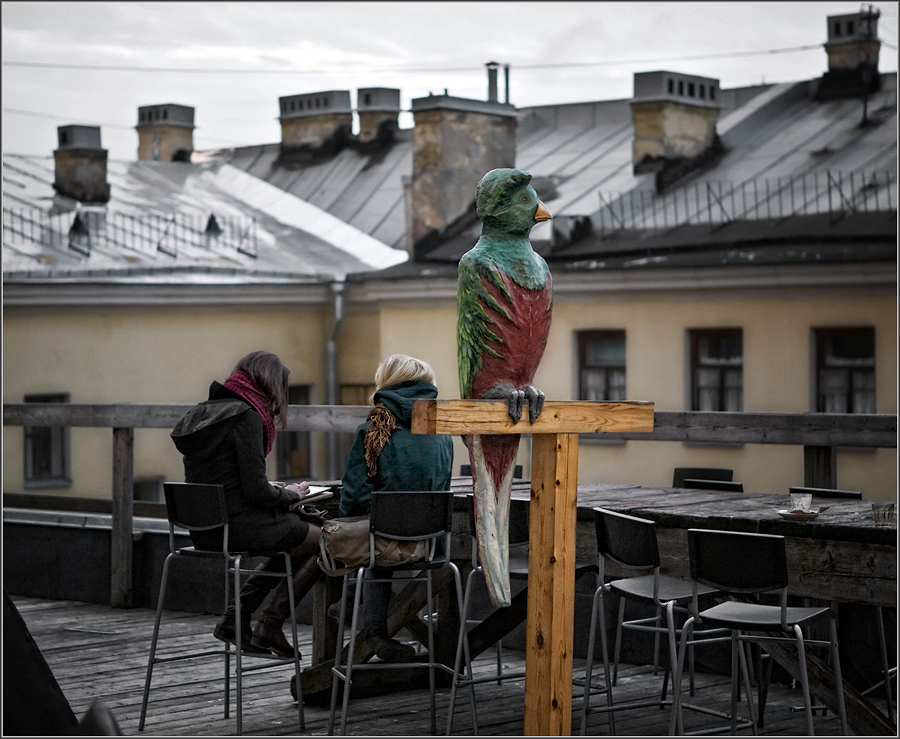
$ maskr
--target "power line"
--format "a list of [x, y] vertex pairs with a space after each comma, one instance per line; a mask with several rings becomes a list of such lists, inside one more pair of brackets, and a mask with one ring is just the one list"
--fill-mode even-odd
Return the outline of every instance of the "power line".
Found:
[[[485, 66], [469, 67], [422, 68], [345, 69], [257, 69], [141, 67], [116, 65], [100, 65], [13, 61], [4, 61], [2, 66], [92, 71], [110, 71], [199, 74], [315, 74], [404, 73], [414, 74], [425, 73], [459, 73], [482, 72]], [[518, 70], [532, 70], [627, 65], [636, 64], [732, 58], [801, 52], [822, 48], [822, 43], [802, 46], [750, 51], [741, 51], [712, 54], [634, 59], [622, 59], [551, 64], [532, 64], [510, 65]]]

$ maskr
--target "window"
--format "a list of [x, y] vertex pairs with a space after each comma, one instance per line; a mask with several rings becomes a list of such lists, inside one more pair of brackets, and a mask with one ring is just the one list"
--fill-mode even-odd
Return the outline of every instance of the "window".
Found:
[[60, 144], [63, 145], [67, 145], [68, 143], [68, 136], [67, 132], [64, 131], [60, 133]]
[[581, 332], [578, 334], [579, 378], [579, 399], [593, 401], [617, 401], [626, 399], [626, 370], [625, 331], [618, 330]]
[[[312, 477], [310, 435], [309, 431], [281, 431], [277, 437], [277, 471], [278, 479], [284, 481], [309, 479]], [[306, 385], [290, 385], [288, 391], [288, 400], [290, 405], [308, 405], [310, 401], [310, 387]]]
[[695, 96], [695, 85], [693, 82], [689, 82], [691, 83], [688, 83], [688, 96], [693, 97]]
[[[48, 427], [37, 427], [25, 426], [24, 431], [24, 488], [67, 487], [71, 485], [70, 470], [69, 431], [67, 427], [54, 426]], [[65, 393], [25, 395], [24, 402], [38, 402], [42, 403], [69, 402], [69, 395]]]
[[723, 411], [738, 412], [742, 411], [742, 329], [704, 329], [690, 331], [691, 357], [691, 410], [700, 411]]
[[167, 113], [168, 113], [167, 109], [164, 109], [163, 112], [163, 119], [166, 120], [167, 118]]
[[364, 104], [367, 106], [371, 104], [371, 96], [369, 93], [365, 93], [367, 94], [364, 94]]
[[678, 95], [684, 96], [684, 82], [681, 80], [679, 80], [678, 85]]
[[821, 328], [815, 330], [816, 356], [816, 411], [831, 413], [875, 413], [875, 336], [873, 327], [848, 327], [844, 328]]
[[711, 100], [715, 100], [715, 87], [712, 85], [710, 85], [709, 90], [709, 99]]
[[848, 36], [853, 34], [854, 30], [854, 25], [853, 21], [848, 21], [847, 24], [846, 32]]
[[835, 36], [840, 36], [841, 34], [841, 26], [840, 22], [835, 22], [834, 25], [834, 32]]
[[674, 93], [674, 80], [670, 78], [667, 81], [667, 87], [669, 95]]
[[699, 87], [699, 95], [700, 99], [705, 99], [705, 95], [706, 89], [705, 85], [701, 84]]

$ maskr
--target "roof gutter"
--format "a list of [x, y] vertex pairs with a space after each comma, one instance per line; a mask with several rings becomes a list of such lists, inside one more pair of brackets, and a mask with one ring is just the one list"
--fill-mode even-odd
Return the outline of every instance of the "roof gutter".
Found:
[[[333, 301], [333, 322], [331, 332], [326, 344], [326, 405], [338, 405], [337, 360], [337, 335], [343, 319], [345, 281], [343, 276], [330, 283]], [[340, 478], [340, 471], [338, 467], [338, 443], [337, 432], [331, 431], [327, 435], [327, 457], [328, 479], [334, 480]]]

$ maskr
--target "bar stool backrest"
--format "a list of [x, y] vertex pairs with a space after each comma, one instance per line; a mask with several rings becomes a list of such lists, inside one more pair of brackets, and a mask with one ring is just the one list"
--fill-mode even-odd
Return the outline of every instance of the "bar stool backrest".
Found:
[[789, 493], [806, 493], [811, 494], [815, 497], [830, 499], [851, 499], [862, 500], [862, 493], [858, 491], [841, 490], [835, 489], [798, 486], [793, 486], [789, 488]]
[[653, 521], [623, 514], [600, 508], [594, 508], [594, 517], [598, 552], [623, 567], [631, 569], [654, 569], [660, 567], [660, 558], [655, 525]]
[[783, 536], [712, 530], [687, 529], [691, 576], [693, 580], [725, 592], [746, 594], [761, 593], [786, 589], [788, 582], [788, 574], [785, 541]]
[[712, 480], [729, 481], [733, 480], [733, 470], [725, 468], [683, 467], [685, 468], [674, 468], [673, 479], [673, 487], [684, 487], [684, 480], [688, 478], [708, 480]]

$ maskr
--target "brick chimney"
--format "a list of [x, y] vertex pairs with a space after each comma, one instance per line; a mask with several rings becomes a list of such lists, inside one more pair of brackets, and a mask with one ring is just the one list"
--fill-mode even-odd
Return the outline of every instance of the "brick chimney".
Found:
[[416, 243], [429, 236], [439, 235], [448, 225], [467, 212], [474, 202], [476, 184], [484, 174], [494, 168], [515, 166], [517, 114], [514, 106], [494, 100], [484, 101], [449, 96], [445, 94], [412, 99], [412, 110], [414, 117], [413, 148], [413, 175], [407, 186], [407, 215], [411, 254]]
[[365, 143], [376, 138], [380, 129], [389, 128], [396, 130], [398, 126], [398, 118], [400, 110], [400, 90], [391, 88], [360, 88], [357, 92], [357, 110], [359, 118], [359, 141]]
[[879, 56], [881, 43], [877, 35], [877, 23], [880, 16], [879, 10], [867, 4], [857, 13], [831, 16], [827, 17], [827, 41], [824, 45], [828, 58], [828, 71], [823, 75], [817, 96], [820, 100], [857, 97], [880, 89], [880, 77], [878, 71]]
[[53, 186], [58, 193], [85, 203], [106, 203], [110, 197], [110, 188], [107, 182], [107, 151], [101, 148], [100, 127], [77, 125], [58, 126], [58, 140], [59, 148], [54, 151], [55, 167], [55, 178]]
[[349, 91], [327, 91], [279, 97], [280, 120], [282, 131], [282, 149], [296, 148], [306, 146], [316, 148], [337, 135], [349, 136], [352, 129], [352, 111]]
[[190, 155], [193, 150], [194, 108], [172, 103], [138, 107], [138, 123], [136, 127], [139, 137], [138, 160], [168, 161], [190, 161]]

